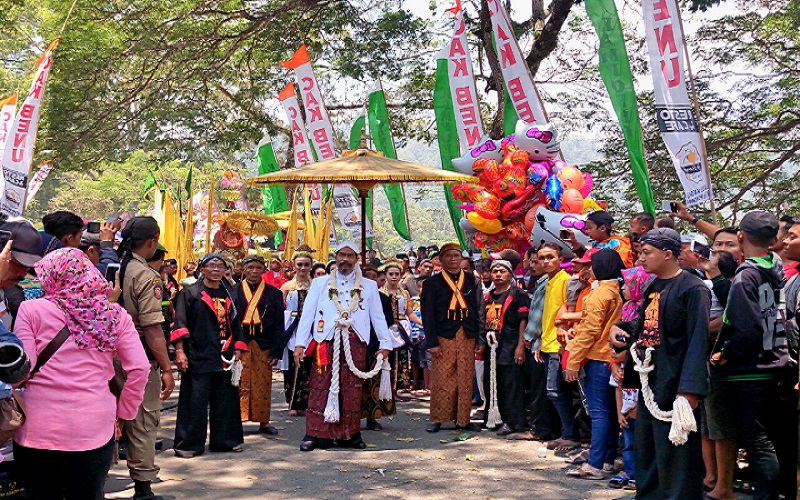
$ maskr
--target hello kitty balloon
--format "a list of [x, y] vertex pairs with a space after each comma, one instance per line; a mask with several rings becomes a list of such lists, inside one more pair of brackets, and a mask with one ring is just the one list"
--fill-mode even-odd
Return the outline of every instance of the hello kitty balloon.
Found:
[[501, 141], [491, 140], [488, 136], [484, 136], [475, 147], [471, 148], [460, 157], [452, 160], [452, 165], [461, 173], [469, 175], [473, 175], [473, 163], [480, 158], [492, 159], [499, 163], [503, 160], [504, 153], [501, 147]]
[[519, 148], [527, 151], [531, 162], [555, 159], [560, 149], [560, 144], [555, 130], [550, 124], [528, 124], [520, 120], [516, 124], [514, 144]]

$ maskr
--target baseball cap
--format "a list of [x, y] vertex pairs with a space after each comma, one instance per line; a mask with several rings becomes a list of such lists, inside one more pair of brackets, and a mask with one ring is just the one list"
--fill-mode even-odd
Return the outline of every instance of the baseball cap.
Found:
[[614, 221], [613, 216], [609, 212], [600, 210], [589, 213], [586, 220], [590, 220], [599, 226], [603, 225], [609, 228], [613, 225]]
[[94, 245], [100, 245], [100, 237], [99, 233], [91, 233], [87, 230], [84, 230], [80, 242], [81, 246], [87, 247]]
[[24, 219], [5, 221], [0, 227], [0, 231], [8, 231], [10, 235], [9, 239], [13, 241], [11, 249], [12, 256], [22, 265], [27, 267], [31, 267], [42, 258], [42, 248], [43, 240], [40, 232], [36, 230], [30, 222]]
[[598, 252], [600, 250], [597, 248], [591, 248], [584, 253], [582, 257], [576, 257], [572, 259], [572, 263], [586, 264], [590, 264], [592, 255]]
[[754, 235], [761, 238], [768, 239], [775, 238], [779, 231], [779, 220], [771, 213], [766, 211], [756, 210], [747, 213], [742, 219], [739, 228], [743, 232]]

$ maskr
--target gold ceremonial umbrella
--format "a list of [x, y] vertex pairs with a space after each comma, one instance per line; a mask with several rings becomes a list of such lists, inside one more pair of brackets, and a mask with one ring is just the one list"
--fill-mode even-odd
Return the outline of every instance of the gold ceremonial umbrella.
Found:
[[339, 183], [349, 183], [357, 189], [361, 199], [362, 259], [366, 260], [366, 200], [369, 190], [379, 183], [403, 183], [407, 182], [422, 183], [432, 182], [439, 183], [478, 182], [476, 177], [411, 162], [387, 158], [380, 153], [363, 148], [343, 152], [342, 157], [310, 164], [302, 167], [283, 170], [248, 179], [249, 185], [261, 185], [277, 183], [294, 184]]
[[243, 232], [251, 237], [256, 236], [271, 236], [277, 231], [279, 227], [277, 222], [269, 215], [263, 213], [252, 211], [232, 211], [225, 214], [225, 219], [229, 227], [234, 230]]

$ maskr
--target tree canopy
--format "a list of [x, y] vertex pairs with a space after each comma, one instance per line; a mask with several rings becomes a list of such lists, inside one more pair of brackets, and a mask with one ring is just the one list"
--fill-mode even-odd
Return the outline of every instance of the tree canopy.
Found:
[[[445, 6], [432, 4], [437, 14], [432, 21], [415, 16], [402, 0], [172, 0], [101, 0], [94, 2], [78, 1], [57, 50], [37, 144], [37, 159], [56, 158], [56, 169], [31, 209], [34, 214], [56, 207], [108, 211], [134, 208], [133, 199], [148, 167], [180, 179], [192, 164], [202, 180], [203, 172], [220, 165], [244, 172], [264, 131], [273, 136], [282, 163], [292, 163], [284, 116], [271, 97], [294, 77], [278, 63], [289, 58], [301, 42], [307, 45], [338, 134], [344, 134], [352, 118], [363, 109], [365, 93], [379, 78], [387, 90], [394, 137], [400, 146], [410, 139], [432, 142], [436, 135], [432, 111], [434, 56], [452, 29], [450, 15], [439, 15]], [[689, 0], [681, 6], [695, 11], [689, 46], [692, 56], [717, 203], [724, 217], [734, 220], [740, 212], [756, 205], [784, 212], [800, 212], [796, 182], [800, 118], [798, 104], [800, 0], [727, 0]], [[582, 6], [574, 0], [532, 0], [525, 16], [514, 10], [528, 9], [511, 1], [513, 27], [560, 135], [589, 137], [601, 143], [599, 159], [584, 168], [595, 174], [598, 192], [619, 212], [636, 210], [634, 191], [619, 127], [609, 109], [597, 70], [597, 39]], [[59, 32], [73, 0], [0, 0], [0, 95], [29, 88], [33, 61]], [[491, 25], [485, 0], [464, 3], [466, 21], [486, 128], [495, 138], [501, 135], [503, 105], [502, 80], [491, 40]], [[655, 199], [679, 198], [680, 188], [653, 118], [652, 92], [642, 91], [639, 106]], [[640, 83], [650, 79], [646, 51], [635, 24], [624, 23], [631, 66]], [[628, 19], [638, 7], [626, 6]]]

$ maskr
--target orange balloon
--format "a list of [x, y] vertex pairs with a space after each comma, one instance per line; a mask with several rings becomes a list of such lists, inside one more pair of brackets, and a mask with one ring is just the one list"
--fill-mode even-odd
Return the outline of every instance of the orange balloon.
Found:
[[562, 184], [564, 190], [573, 189], [579, 190], [585, 183], [585, 178], [579, 169], [573, 166], [567, 166], [560, 171], [557, 175]]
[[561, 212], [576, 213], [582, 213], [584, 208], [584, 199], [578, 189], [571, 188], [565, 190], [561, 197], [561, 206], [559, 210]]
[[500, 209], [500, 200], [493, 194], [487, 191], [483, 191], [478, 193], [475, 199], [474, 210], [477, 214], [486, 219], [495, 219], [498, 217]]
[[536, 213], [538, 208], [545, 205], [542, 203], [538, 203], [527, 211], [524, 217], [523, 224], [525, 228], [528, 232], [532, 231], [534, 226], [537, 222], [536, 217]]

